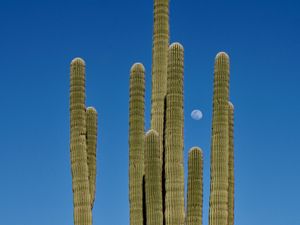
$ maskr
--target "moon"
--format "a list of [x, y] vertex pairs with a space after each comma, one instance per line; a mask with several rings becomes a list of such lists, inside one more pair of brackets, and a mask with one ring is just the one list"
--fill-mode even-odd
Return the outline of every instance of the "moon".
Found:
[[197, 120], [201, 120], [203, 116], [203, 114], [200, 110], [196, 109], [192, 111], [191, 114], [192, 119]]

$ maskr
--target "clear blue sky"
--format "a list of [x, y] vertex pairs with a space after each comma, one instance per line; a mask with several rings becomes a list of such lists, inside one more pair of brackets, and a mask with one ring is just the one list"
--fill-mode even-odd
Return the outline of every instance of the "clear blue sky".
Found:
[[[143, 62], [146, 68], [147, 95], [146, 116], [146, 127], [149, 128], [151, 82], [152, 0], [108, 1], [93, 0], [37, 1], [1, 0], [0, 5], [0, 178], [0, 225], [69, 225], [73, 223], [72, 191], [69, 152], [69, 65], [72, 58], [79, 56], [85, 59], [87, 67], [87, 105], [94, 105], [99, 113], [98, 169], [96, 199], [94, 210], [94, 225], [129, 225], [128, 176], [128, 117], [129, 69], [135, 61]], [[196, 144], [204, 149], [204, 225], [208, 222], [209, 169], [214, 55], [219, 51], [227, 51], [231, 58], [231, 99], [235, 106], [235, 170], [236, 180], [235, 204], [235, 220], [237, 225], [300, 225], [300, 162], [300, 88], [299, 56], [300, 48], [300, 4], [298, 0], [264, 1], [259, 0], [247, 1], [175, 1], [171, 0], [171, 41], [180, 41], [185, 48], [185, 165], [188, 149]], [[202, 120], [196, 122], [189, 117], [194, 108], [202, 109], [204, 116]]]

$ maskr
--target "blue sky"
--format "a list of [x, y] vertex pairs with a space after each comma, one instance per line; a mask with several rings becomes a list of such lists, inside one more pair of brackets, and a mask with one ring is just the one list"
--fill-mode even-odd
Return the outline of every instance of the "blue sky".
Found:
[[[133, 0], [129, 1], [70, 0], [34, 1], [1, 0], [0, 5], [0, 128], [0, 213], [0, 225], [34, 225], [73, 224], [73, 214], [71, 178], [69, 152], [69, 65], [72, 58], [79, 56], [85, 59], [87, 72], [87, 105], [96, 106], [99, 115], [98, 168], [96, 199], [94, 210], [94, 225], [104, 224], [109, 225], [129, 224], [128, 179], [128, 117], [129, 69], [134, 62], [143, 62], [146, 68], [146, 127], [149, 129], [151, 81], [152, 1]], [[299, 203], [300, 199], [300, 135], [299, 74], [300, 30], [300, 2], [295, 0], [267, 1], [234, 1], [217, 0], [213, 1], [170, 1], [171, 41], [180, 41], [185, 46], [185, 168], [189, 148], [198, 144], [204, 151], [204, 224], [208, 224], [209, 170], [213, 75], [214, 58], [218, 51], [226, 51], [231, 57], [230, 95], [235, 107], [235, 172], [236, 178], [235, 207], [235, 223], [241, 225], [259, 224], [286, 225], [300, 225]], [[203, 119], [199, 121], [192, 120], [189, 113], [196, 108], [202, 109]]]

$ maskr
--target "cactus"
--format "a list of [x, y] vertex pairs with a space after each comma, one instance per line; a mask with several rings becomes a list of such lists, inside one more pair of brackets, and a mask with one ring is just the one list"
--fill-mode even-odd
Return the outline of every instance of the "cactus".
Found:
[[160, 158], [159, 139], [159, 135], [155, 130], [151, 130], [146, 133], [145, 138], [145, 180], [146, 202], [146, 225], [163, 225], [162, 195], [161, 184], [162, 180], [161, 175], [162, 177], [162, 159]]
[[164, 104], [167, 88], [167, 62], [168, 58], [169, 36], [169, 0], [154, 0], [154, 28], [153, 32], [152, 67], [152, 97], [151, 120], [151, 128], [155, 130], [159, 133], [160, 141], [160, 150], [161, 158], [163, 158], [163, 145], [164, 117], [165, 113], [164, 111], [165, 107]]
[[70, 148], [71, 160], [72, 180], [73, 194], [74, 216], [74, 225], [92, 225], [92, 210], [95, 192], [96, 154], [97, 130], [97, 114], [94, 108], [88, 108], [86, 111], [85, 104], [85, 62], [79, 58], [75, 58], [71, 63], [70, 95]]
[[143, 224], [143, 187], [144, 165], [144, 106], [145, 84], [145, 70], [143, 64], [137, 63], [132, 66], [131, 70], [130, 79], [130, 106], [129, 113], [130, 111], [129, 122], [129, 163], [129, 172], [130, 208], [130, 225], [139, 225]]
[[[184, 121], [183, 108], [183, 77], [184, 71], [183, 54], [184, 50], [181, 44], [175, 43], [169, 46], [169, 0], [154, 0], [154, 24], [152, 58], [152, 85], [151, 130], [146, 133], [143, 143], [142, 134], [144, 130], [144, 67], [140, 64], [136, 64], [131, 68], [130, 83], [130, 121], [129, 136], [130, 160], [129, 164], [130, 184], [130, 225], [202, 225], [203, 191], [203, 154], [201, 149], [197, 147], [192, 148], [189, 154], [188, 174], [187, 209], [185, 216], [184, 201], [184, 185], [183, 152], [184, 139], [183, 134]], [[216, 56], [215, 65], [214, 80], [213, 115], [211, 157], [211, 184], [209, 218], [209, 225], [233, 225], [233, 200], [234, 182], [233, 171], [233, 108], [231, 114], [229, 101], [229, 58], [226, 53], [222, 52]]]
[[188, 187], [187, 206], [187, 210], [186, 225], [202, 225], [203, 199], [203, 154], [201, 149], [197, 147], [192, 147], [189, 152], [188, 165]]
[[174, 43], [169, 47], [168, 60], [167, 92], [166, 101], [165, 135], [165, 149], [164, 155], [165, 163], [164, 167], [165, 175], [165, 219], [167, 225], [184, 225], [184, 179], [183, 156], [183, 121], [184, 119], [183, 110], [183, 50], [184, 52], [182, 45], [178, 43]]
[[228, 190], [228, 225], [233, 225], [234, 223], [234, 141], [233, 143], [234, 137], [234, 108], [233, 104], [229, 101], [229, 110], [228, 114], [229, 128], [229, 149], [228, 168], [229, 168], [228, 173], [228, 185], [229, 183]]
[[223, 52], [217, 54], [215, 61], [214, 78], [213, 109], [212, 135], [211, 158], [211, 173], [210, 196], [209, 221], [209, 225], [227, 225], [228, 219], [228, 147], [229, 143], [228, 126], [228, 110], [229, 88], [229, 58], [227, 54]]

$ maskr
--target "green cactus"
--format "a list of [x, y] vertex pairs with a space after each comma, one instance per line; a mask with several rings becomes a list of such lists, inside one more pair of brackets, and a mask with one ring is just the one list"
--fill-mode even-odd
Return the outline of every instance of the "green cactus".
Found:
[[163, 225], [163, 216], [162, 195], [162, 159], [160, 158], [159, 141], [159, 135], [155, 130], [151, 130], [146, 133], [145, 138], [145, 180], [146, 202], [146, 225]]
[[87, 153], [87, 160], [89, 176], [89, 186], [90, 192], [91, 208], [93, 208], [95, 199], [96, 178], [96, 159], [97, 139], [97, 112], [95, 108], [93, 107], [88, 107], [86, 110], [86, 129], [87, 135], [86, 133]]
[[227, 54], [223, 52], [217, 54], [215, 61], [214, 78], [213, 109], [212, 137], [211, 156], [211, 173], [210, 196], [209, 221], [209, 225], [227, 225], [228, 221], [228, 147], [229, 143], [228, 128], [228, 110], [229, 88], [229, 58]]
[[159, 133], [160, 141], [160, 145], [161, 159], [163, 156], [164, 117], [165, 113], [164, 111], [165, 107], [164, 104], [167, 88], [167, 62], [169, 42], [169, 0], [154, 0], [154, 25], [153, 30], [152, 69], [152, 97], [151, 120], [151, 128], [155, 130]]
[[70, 97], [70, 146], [71, 162], [73, 195], [74, 215], [74, 225], [92, 225], [92, 209], [94, 201], [95, 191], [96, 161], [97, 124], [97, 114], [94, 108], [91, 107], [86, 110], [85, 105], [85, 63], [81, 58], [76, 58], [71, 62]]
[[165, 177], [165, 191], [166, 189], [165, 198], [165, 217], [166, 225], [183, 225], [185, 217], [184, 213], [184, 179], [183, 156], [183, 122], [184, 118], [183, 111], [183, 65], [184, 51], [182, 45], [178, 43], [174, 43], [169, 47], [168, 60], [167, 93], [166, 100], [165, 136], [165, 144], [164, 157], [165, 163], [164, 167]]
[[228, 114], [229, 128], [229, 155], [228, 162], [229, 164], [228, 169], [229, 167], [228, 176], [228, 185], [229, 183], [228, 190], [228, 225], [233, 225], [234, 223], [234, 108], [233, 104], [229, 101], [229, 110]]
[[198, 147], [194, 147], [189, 150], [188, 166], [188, 183], [187, 202], [187, 206], [186, 225], [202, 225], [203, 200], [203, 154], [202, 150]]
[[[129, 133], [130, 161], [129, 166], [130, 182], [130, 225], [202, 225], [203, 191], [203, 154], [201, 149], [196, 147], [192, 148], [189, 154], [189, 168], [187, 203], [187, 212], [185, 216], [184, 203], [184, 182], [183, 153], [184, 137], [183, 133], [184, 123], [183, 104], [184, 100], [183, 95], [183, 66], [184, 51], [182, 46], [177, 42], [168, 47], [169, 39], [169, 0], [154, 0], [154, 23], [152, 69], [152, 85], [151, 130], [145, 136], [144, 143], [141, 138], [144, 131], [144, 93], [145, 89], [144, 68], [141, 64], [135, 64], [132, 68], [130, 80], [130, 126]], [[233, 118], [231, 126], [231, 117], [228, 103], [229, 95], [229, 58], [226, 53], [222, 52], [216, 56], [214, 78], [213, 119], [211, 155], [211, 186], [209, 216], [209, 225], [233, 225], [233, 132]]]
[[145, 77], [145, 70], [143, 64], [137, 63], [132, 66], [131, 70], [130, 79], [130, 106], [129, 110], [130, 114], [129, 119], [129, 172], [130, 206], [130, 225], [143, 225], [143, 187], [144, 165], [144, 113]]

